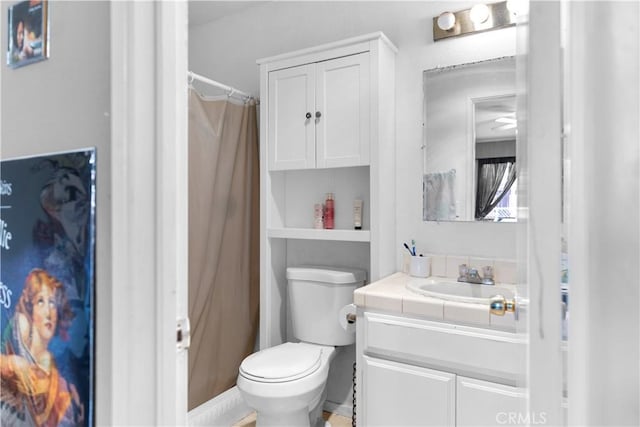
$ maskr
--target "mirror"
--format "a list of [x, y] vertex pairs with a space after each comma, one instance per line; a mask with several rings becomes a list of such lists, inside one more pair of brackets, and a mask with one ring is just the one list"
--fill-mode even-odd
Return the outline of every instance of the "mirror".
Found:
[[517, 132], [515, 82], [515, 57], [506, 57], [491, 60], [428, 70], [423, 73], [425, 128], [423, 184], [423, 221], [477, 221], [512, 222], [516, 220], [517, 195], [516, 168], [516, 136]]

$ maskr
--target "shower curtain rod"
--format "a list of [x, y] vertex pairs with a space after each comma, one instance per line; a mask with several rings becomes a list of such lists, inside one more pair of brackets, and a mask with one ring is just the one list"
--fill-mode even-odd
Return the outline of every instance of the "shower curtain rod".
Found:
[[216, 87], [226, 91], [229, 96], [237, 95], [246, 99], [247, 100], [252, 99], [254, 97], [244, 92], [232, 87], [202, 76], [195, 73], [191, 71], [188, 71], [187, 74], [190, 81], [197, 80], [202, 82]]

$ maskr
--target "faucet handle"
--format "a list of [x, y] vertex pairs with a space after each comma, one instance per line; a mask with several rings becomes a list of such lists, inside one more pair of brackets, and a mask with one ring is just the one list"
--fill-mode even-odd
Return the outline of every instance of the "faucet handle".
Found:
[[492, 266], [486, 266], [482, 268], [483, 273], [482, 284], [487, 285], [494, 285], [495, 283], [493, 275], [494, 275], [493, 268]]
[[468, 268], [466, 264], [460, 264], [458, 268], [459, 270], [459, 277], [466, 277], [468, 272]]
[[491, 266], [484, 266], [482, 269], [483, 274], [483, 278], [488, 279], [493, 279], [494, 274], [493, 267]]

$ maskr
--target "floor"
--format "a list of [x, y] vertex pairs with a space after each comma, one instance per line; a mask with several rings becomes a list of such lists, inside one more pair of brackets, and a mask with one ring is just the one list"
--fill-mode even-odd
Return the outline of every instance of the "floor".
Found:
[[[351, 418], [331, 413], [325, 411], [323, 414], [323, 418], [330, 423], [332, 427], [351, 427], [352, 425]], [[256, 423], [256, 416], [255, 412], [237, 422], [233, 427], [255, 427]]]

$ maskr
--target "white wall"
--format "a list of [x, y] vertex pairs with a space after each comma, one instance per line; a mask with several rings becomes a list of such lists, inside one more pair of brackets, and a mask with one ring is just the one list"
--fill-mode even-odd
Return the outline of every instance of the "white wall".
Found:
[[380, 30], [384, 32], [399, 49], [396, 61], [396, 120], [397, 264], [400, 270], [402, 241], [416, 239], [419, 252], [447, 253], [515, 259], [516, 233], [515, 224], [479, 224], [471, 222], [437, 223], [422, 221], [422, 173], [423, 105], [422, 72], [427, 69], [511, 55], [515, 54], [515, 29], [511, 28], [434, 43], [432, 36], [432, 18], [445, 10], [460, 10], [471, 6], [473, 2], [403, 2], [397, 1], [375, 2], [270, 2], [252, 7], [210, 23], [189, 28], [189, 65], [191, 70], [253, 94], [258, 95], [258, 76], [257, 59]]
[[[108, 2], [73, 2], [58, 1], [49, 3], [51, 48], [49, 59], [17, 69], [7, 69], [3, 59], [0, 85], [1, 99], [1, 159], [97, 146], [97, 210], [96, 309], [99, 316], [95, 319], [97, 343], [96, 372], [97, 424], [109, 424], [110, 404], [110, 352], [112, 347], [110, 319], [111, 305], [111, 250], [110, 237], [110, 179], [110, 26]], [[7, 2], [2, 2], [2, 26], [7, 24]], [[6, 30], [4, 26], [0, 45], [5, 49], [8, 44]]]

